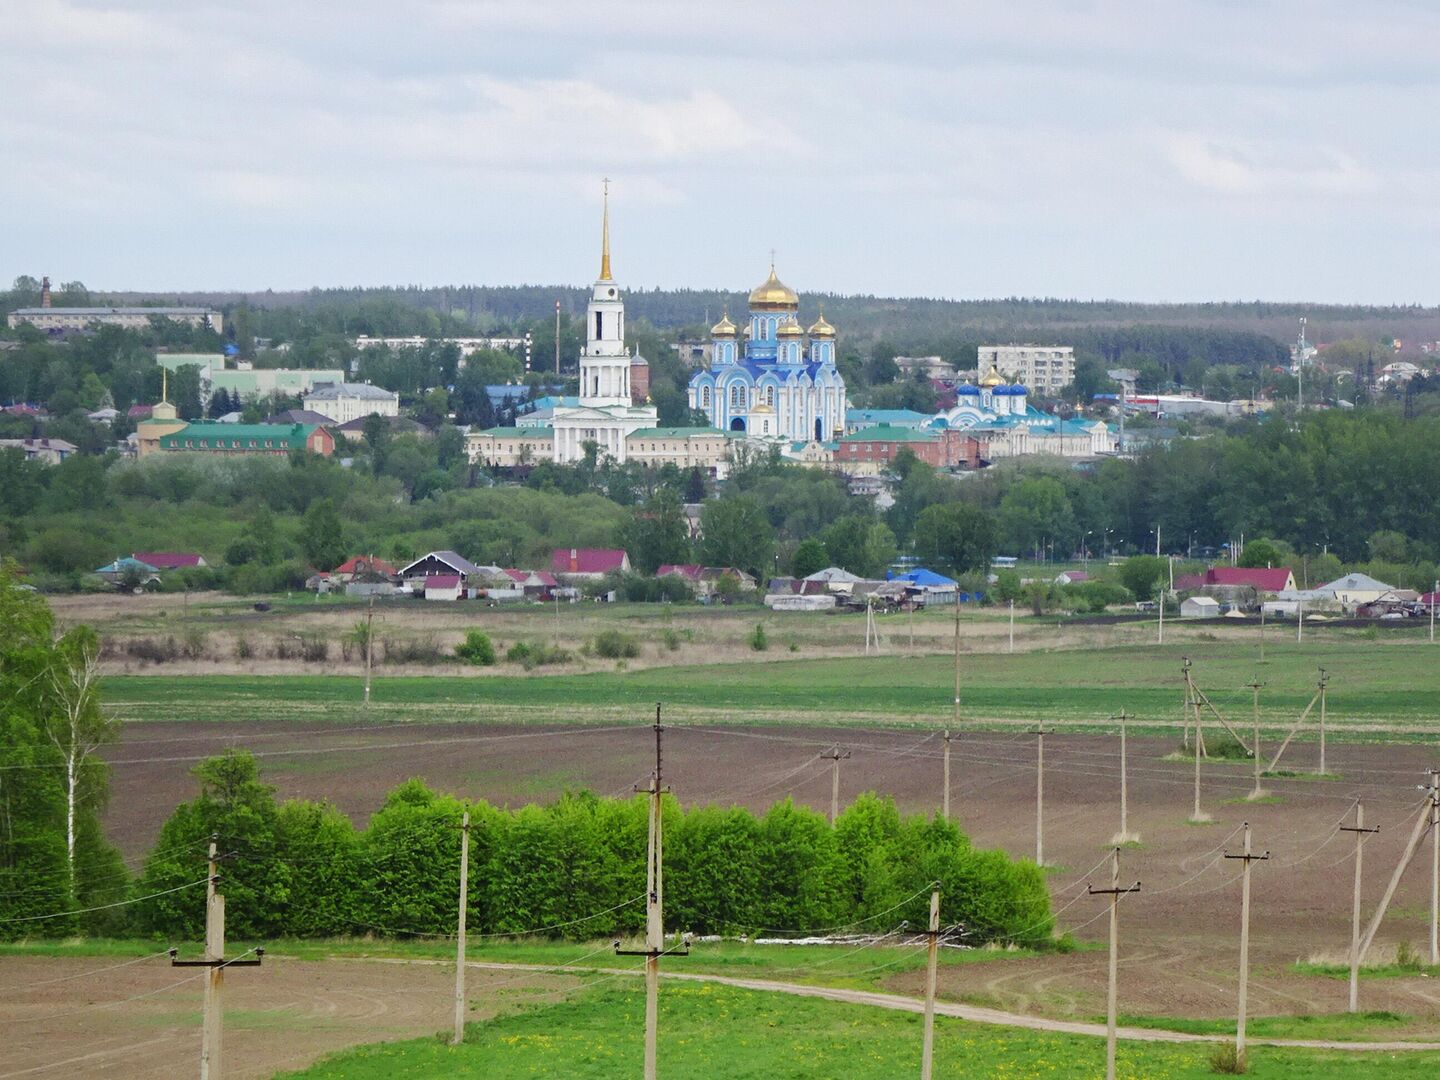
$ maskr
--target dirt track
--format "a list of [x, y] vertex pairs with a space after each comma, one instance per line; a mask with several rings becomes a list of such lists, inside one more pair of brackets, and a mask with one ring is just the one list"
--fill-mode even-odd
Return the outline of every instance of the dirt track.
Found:
[[[1367, 842], [1365, 911], [1375, 904], [1403, 844], [1423, 771], [1435, 759], [1424, 747], [1330, 745], [1330, 765], [1341, 781], [1272, 780], [1280, 804], [1226, 804], [1250, 789], [1245, 765], [1207, 765], [1201, 799], [1215, 824], [1189, 826], [1192, 767], [1161, 759], [1174, 745], [1159, 739], [1131, 739], [1130, 828], [1143, 836], [1143, 847], [1122, 854], [1122, 874], [1145, 885], [1122, 909], [1122, 1012], [1217, 1018], [1233, 1011], [1239, 903], [1236, 865], [1219, 856], [1238, 847], [1240, 822], [1253, 822], [1256, 848], [1274, 856], [1255, 866], [1251, 1008], [1254, 1015], [1343, 1012], [1345, 982], [1294, 973], [1289, 966], [1320, 952], [1342, 959], [1349, 940], [1351, 837], [1336, 831], [1357, 793], [1365, 796], [1367, 820], [1384, 831]], [[329, 799], [362, 823], [389, 789], [408, 776], [421, 776], [437, 788], [511, 804], [551, 798], [568, 787], [621, 795], [646, 776], [653, 748], [647, 728], [594, 731], [408, 725], [361, 733], [270, 728], [241, 744], [272, 752], [290, 747], [324, 753], [263, 758], [267, 777], [286, 796]], [[1051, 734], [1046, 744], [1045, 847], [1060, 926], [1086, 942], [1104, 941], [1104, 904], [1084, 896], [1085, 872], [1101, 863], [1118, 824], [1118, 770], [1113, 739]], [[760, 808], [787, 794], [822, 809], [829, 808], [829, 767], [816, 757], [838, 737], [835, 729], [676, 730], [666, 737], [666, 779], [686, 802], [733, 802]], [[966, 736], [954, 743], [954, 811], [977, 843], [1027, 857], [1034, 854], [1034, 737], [991, 733]], [[948, 998], [1018, 1012], [1090, 1019], [1103, 1013], [1105, 960], [1099, 951], [1032, 960], [1007, 958], [946, 974], [942, 989]], [[851, 731], [840, 737], [854, 756], [843, 763], [842, 798], [869, 789], [892, 794], [904, 811], [933, 811], [939, 799], [939, 735]], [[187, 761], [120, 766], [115, 773], [109, 831], [130, 855], [142, 854], [177, 801], [194, 795]], [[228, 745], [231, 730], [135, 724], [111, 756], [122, 759], [205, 754]], [[1418, 864], [1406, 876], [1376, 946], [1426, 942], [1427, 869]], [[1365, 982], [1362, 1007], [1440, 1018], [1440, 988], [1419, 977]], [[1314, 745], [1295, 744], [1286, 762], [1304, 768], [1314, 756]], [[891, 981], [895, 991], [915, 992], [906, 975]]]
[[[163, 955], [83, 979], [74, 976], [122, 962], [93, 957], [78, 958], [0, 957], [0, 1026], [6, 1033], [0, 1078], [87, 1076], [148, 1080], [193, 1075], [199, 1061], [202, 982], [192, 969], [172, 969]], [[268, 958], [262, 968], [236, 969], [226, 975], [225, 1076], [244, 1079], [268, 1077], [278, 1070], [303, 1067], [325, 1053], [355, 1044], [417, 1037], [449, 1027], [452, 981], [425, 967], [379, 966], [346, 960], [315, 962]], [[520, 979], [503, 973], [479, 972], [470, 977], [474, 1020], [494, 1014], [494, 1002], [553, 1000], [578, 983], [572, 975], [535, 973]]]

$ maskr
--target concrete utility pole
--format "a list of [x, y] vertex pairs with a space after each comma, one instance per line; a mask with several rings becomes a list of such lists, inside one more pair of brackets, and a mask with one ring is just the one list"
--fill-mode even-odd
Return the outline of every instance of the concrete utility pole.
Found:
[[1432, 867], [1429, 927], [1430, 935], [1430, 966], [1440, 965], [1440, 772], [1432, 770], [1430, 777], [1430, 829], [1432, 844]]
[[1303, 641], [1303, 600], [1297, 600], [1297, 645]]
[[1328, 679], [1325, 669], [1319, 668], [1319, 685], [1318, 689], [1320, 702], [1319, 737], [1319, 775], [1323, 777], [1327, 774], [1326, 759], [1326, 691]]
[[1432, 590], [1429, 607], [1429, 640], [1432, 645], [1435, 640], [1435, 611], [1437, 602], [1440, 602], [1440, 579], [1437, 579]]
[[1009, 602], [1009, 625], [1008, 652], [1013, 654], [1014, 650], [1015, 609], [1013, 597]]
[[555, 303], [555, 337], [554, 360], [554, 371], [556, 375], [560, 374], [561, 307], [561, 302], [558, 298]]
[[1111, 888], [1097, 889], [1087, 884], [1087, 892], [1091, 895], [1109, 895], [1109, 958], [1108, 971], [1106, 1072], [1107, 1080], [1116, 1080], [1116, 1047], [1118, 956], [1118, 904], [1121, 896], [1140, 891], [1141, 883], [1137, 880], [1131, 887], [1119, 887], [1119, 847], [1112, 852]]
[[1031, 732], [1037, 736], [1036, 810], [1035, 816], [1036, 838], [1036, 850], [1035, 861], [1038, 866], [1044, 866], [1043, 835], [1043, 789], [1044, 767], [1044, 744], [1045, 730], [1041, 727]]
[[1265, 612], [1264, 603], [1262, 599], [1260, 606], [1260, 628], [1259, 651], [1259, 663], [1262, 664], [1266, 663], [1265, 656]]
[[223, 974], [226, 967], [258, 966], [263, 962], [264, 948], [256, 948], [257, 959], [251, 960], [225, 960], [224, 895], [217, 892], [219, 860], [216, 839], [212, 836], [208, 852], [208, 874], [206, 896], [206, 932], [204, 956], [201, 960], [182, 961], [177, 958], [178, 950], [171, 948], [169, 953], [173, 967], [203, 967], [209, 969], [205, 985], [200, 1074], [201, 1080], [223, 1080]]
[[[1427, 793], [1427, 798], [1416, 818], [1409, 838], [1378, 906], [1361, 938], [1359, 956], [1361, 962], [1372, 944], [1384, 915], [1392, 901], [1400, 880], [1418, 849], [1420, 843], [1440, 807], [1440, 771], [1431, 770], [1428, 784], [1423, 788]], [[1434, 912], [1434, 884], [1432, 880], [1432, 927]]]
[[466, 932], [467, 924], [470, 814], [466, 811], [462, 814], [458, 912], [457, 921], [457, 947], [453, 1045], [460, 1045], [464, 1040], [465, 996]]
[[830, 816], [830, 824], [834, 824], [838, 818], [839, 808], [840, 772], [839, 762], [851, 757], [851, 751], [847, 750], [842, 752], [838, 746], [833, 746], [830, 752], [820, 755], [824, 759], [832, 761], [832, 796]]
[[1248, 798], [1252, 801], [1262, 798], [1264, 794], [1261, 785], [1262, 770], [1261, 765], [1260, 726], [1258, 703], [1258, 693], [1264, 684], [1255, 681], [1250, 684], [1246, 684], [1252, 691], [1252, 738], [1253, 742], [1252, 753], [1254, 765], [1254, 787]]
[[1242, 861], [1242, 904], [1239, 979], [1237, 1006], [1237, 1023], [1236, 1048], [1237, 1058], [1243, 1066], [1245, 1051], [1245, 1039], [1249, 960], [1250, 891], [1251, 862], [1269, 860], [1270, 851], [1257, 855], [1252, 853], [1250, 824], [1246, 822], [1243, 826], [1243, 853], [1236, 855], [1224, 854], [1224, 859], [1237, 859]]
[[368, 708], [371, 696], [372, 655], [373, 643], [373, 629], [374, 599], [373, 594], [369, 600], [367, 611], [365, 646], [365, 670], [364, 693], [364, 705]]
[[1354, 833], [1356, 838], [1355, 851], [1352, 915], [1352, 931], [1350, 955], [1349, 992], [1348, 1010], [1352, 1013], [1358, 1011], [1358, 976], [1361, 948], [1360, 915], [1361, 901], [1363, 840], [1367, 834], [1378, 833], [1379, 827], [1366, 828], [1364, 824], [1363, 801], [1357, 800], [1355, 826], [1341, 826], [1340, 831]]
[[[659, 957], [664, 954], [663, 897], [663, 827], [662, 800], [665, 789], [662, 782], [662, 739], [664, 728], [661, 722], [661, 706], [657, 702], [655, 725], [655, 768], [648, 789], [650, 796], [650, 813], [647, 852], [647, 895], [646, 948], [642, 950], [622, 950], [617, 940], [615, 947], [615, 955], [639, 955], [645, 957], [646, 995], [646, 1025], [644, 1067], [644, 1080], [657, 1080], [658, 997]], [[671, 955], [688, 955], [688, 946], [682, 950], [672, 950]]]
[[950, 732], [947, 728], [943, 733], [943, 740], [942, 817], [948, 821], [950, 817], [950, 749], [952, 737]]
[[930, 902], [928, 934], [927, 982], [923, 1024], [921, 1080], [931, 1080], [933, 1065], [933, 1045], [935, 1000], [937, 979], [938, 949], [940, 935], [939, 916], [940, 899], [939, 882], [933, 884]]
[[1113, 841], [1117, 846], [1138, 839], [1128, 831], [1128, 766], [1127, 743], [1127, 722], [1130, 717], [1122, 707], [1121, 713], [1111, 719], [1118, 719], [1120, 726], [1120, 829]]

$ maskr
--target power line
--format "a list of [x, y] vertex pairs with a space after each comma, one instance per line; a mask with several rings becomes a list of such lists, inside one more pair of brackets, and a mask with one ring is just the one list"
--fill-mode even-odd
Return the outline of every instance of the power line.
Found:
[[0, 922], [31, 922], [82, 914], [122, 907], [178, 892], [207, 882], [210, 878], [206, 877], [183, 885], [123, 901], [73, 910], [30, 916], [0, 918]]

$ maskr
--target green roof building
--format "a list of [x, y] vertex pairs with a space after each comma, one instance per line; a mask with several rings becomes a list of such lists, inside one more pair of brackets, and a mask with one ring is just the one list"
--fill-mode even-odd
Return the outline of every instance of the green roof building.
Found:
[[334, 437], [325, 426], [313, 425], [191, 423], [175, 432], [159, 436], [160, 451], [235, 454], [257, 454], [284, 455], [296, 450], [306, 450], [329, 457], [334, 451]]

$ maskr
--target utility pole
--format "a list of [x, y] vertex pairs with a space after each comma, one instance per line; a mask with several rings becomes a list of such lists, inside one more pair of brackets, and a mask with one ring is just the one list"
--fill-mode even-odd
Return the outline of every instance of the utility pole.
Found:
[[1435, 583], [1431, 594], [1429, 608], [1429, 641], [1432, 645], [1435, 640], [1435, 611], [1437, 602], [1440, 602], [1440, 579], [1437, 579]]
[[1259, 664], [1265, 664], [1265, 611], [1263, 599], [1260, 604], [1260, 627], [1259, 660]]
[[172, 947], [169, 952], [172, 967], [203, 967], [209, 969], [205, 987], [200, 1073], [201, 1080], [223, 1080], [223, 979], [225, 967], [261, 966], [265, 949], [257, 947], [255, 960], [225, 960], [224, 895], [217, 892], [219, 857], [217, 853], [216, 837], [212, 836], [208, 851], [208, 872], [206, 896], [206, 934], [203, 960], [178, 960], [178, 950]]
[[470, 815], [468, 810], [462, 813], [458, 914], [457, 919], [457, 947], [453, 1045], [460, 1045], [464, 1040], [465, 996], [466, 932], [467, 924]]
[[[1013, 598], [1009, 602], [1009, 633], [1008, 652], [1013, 654], [1014, 648], [1015, 606]], [[1433, 622], [1433, 613], [1432, 615], [1432, 624]]]
[[1110, 889], [1097, 889], [1087, 884], [1087, 893], [1091, 895], [1109, 895], [1109, 956], [1108, 973], [1106, 1071], [1107, 1080], [1116, 1080], [1116, 1046], [1118, 955], [1118, 904], [1121, 896], [1140, 891], [1141, 883], [1137, 880], [1131, 887], [1119, 887], [1119, 847], [1112, 852]]
[[1121, 713], [1111, 719], [1118, 719], [1120, 724], [1120, 830], [1113, 841], [1118, 845], [1127, 843], [1135, 839], [1128, 830], [1128, 769], [1127, 746], [1127, 722], [1130, 717], [1122, 707]]
[[946, 729], [943, 733], [942, 817], [948, 821], [950, 817], [950, 752], [952, 737], [950, 730]]
[[1363, 801], [1357, 800], [1355, 826], [1341, 826], [1340, 831], [1354, 833], [1356, 838], [1355, 851], [1349, 984], [1349, 1000], [1348, 1011], [1354, 1014], [1358, 1009], [1358, 977], [1361, 948], [1360, 916], [1361, 900], [1363, 842], [1366, 834], [1378, 833], [1379, 827], [1366, 828], [1364, 824]]
[[[1440, 771], [1432, 769], [1429, 774], [1429, 783], [1421, 789], [1427, 792], [1427, 797], [1418, 815], [1404, 849], [1378, 906], [1361, 938], [1359, 956], [1362, 961], [1372, 944], [1384, 915], [1393, 899], [1400, 880], [1417, 851], [1422, 837], [1430, 828], [1440, 806]], [[1434, 923], [1435, 887], [1432, 879], [1432, 935]]]
[[1432, 844], [1432, 869], [1429, 925], [1430, 939], [1430, 966], [1440, 965], [1440, 771], [1432, 770], [1430, 774], [1430, 829]]
[[837, 745], [833, 747], [830, 752], [821, 755], [822, 759], [832, 760], [832, 795], [830, 817], [830, 822], [833, 826], [837, 820], [839, 811], [840, 761], [851, 757], [851, 751], [847, 749], [842, 752]]
[[1269, 860], [1270, 851], [1257, 855], [1252, 853], [1250, 824], [1246, 822], [1243, 826], [1243, 853], [1236, 855], [1224, 854], [1224, 859], [1237, 859], [1242, 861], [1242, 913], [1237, 1018], [1236, 1050], [1237, 1058], [1243, 1067], [1245, 1052], [1245, 1040], [1249, 958], [1250, 893], [1251, 862]]
[[555, 337], [554, 360], [554, 371], [556, 375], [560, 374], [561, 305], [561, 301], [558, 298], [555, 303]]
[[1297, 644], [1302, 643], [1303, 639], [1303, 599], [1297, 601]]
[[367, 611], [365, 643], [365, 670], [364, 693], [364, 705], [368, 708], [370, 701], [371, 691], [373, 633], [372, 629], [374, 609], [374, 599], [373, 594], [369, 600]]
[[1044, 738], [1046, 733], [1043, 726], [1032, 731], [1037, 737], [1036, 809], [1035, 816], [1036, 840], [1036, 850], [1035, 861], [1038, 866], [1044, 866], [1043, 837], [1043, 789], [1044, 767]]
[[927, 982], [923, 1024], [921, 1080], [931, 1080], [933, 1064], [934, 1013], [937, 978], [938, 949], [940, 935], [939, 916], [940, 895], [938, 882], [934, 882], [930, 900], [928, 935]]
[[1252, 739], [1253, 743], [1252, 754], [1254, 765], [1254, 786], [1249, 798], [1252, 802], [1259, 799], [1264, 795], [1261, 785], [1262, 770], [1261, 765], [1260, 726], [1258, 703], [1258, 692], [1265, 685], [1253, 680], [1251, 684], [1246, 684], [1252, 691]]
[[[646, 993], [646, 1024], [644, 1070], [644, 1080], [657, 1080], [658, 990], [659, 958], [665, 951], [663, 945], [663, 831], [662, 800], [665, 789], [662, 784], [662, 739], [661, 706], [657, 702], [655, 725], [655, 769], [648, 789], [650, 796], [650, 814], [647, 853], [647, 917], [646, 948], [642, 950], [621, 950], [619, 941], [615, 942], [615, 955], [639, 955], [645, 957]], [[672, 951], [673, 955], [688, 955], [688, 944], [683, 951]]]
[[1320, 702], [1319, 737], [1319, 773], [1322, 777], [1326, 775], [1326, 690], [1328, 679], [1325, 669], [1319, 668], [1319, 685], [1318, 689]]

